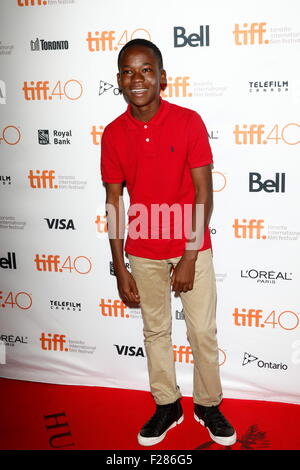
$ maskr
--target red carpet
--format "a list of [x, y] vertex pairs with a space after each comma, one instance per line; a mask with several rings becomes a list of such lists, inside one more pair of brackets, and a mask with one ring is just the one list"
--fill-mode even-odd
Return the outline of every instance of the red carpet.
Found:
[[[147, 448], [139, 446], [136, 436], [141, 426], [151, 415], [155, 407], [150, 394], [146, 392], [95, 387], [54, 385], [13, 380], [0, 378], [1, 397], [0, 450], [48, 450], [52, 449], [77, 450], [194, 450], [225, 450], [222, 446], [212, 443], [207, 430], [193, 419], [192, 398], [183, 398], [184, 420], [182, 424], [168, 432], [167, 437], [158, 445]], [[239, 441], [230, 450], [300, 450], [299, 428], [300, 414], [300, 406], [290, 404], [256, 401], [224, 399], [220, 409], [236, 428]]]

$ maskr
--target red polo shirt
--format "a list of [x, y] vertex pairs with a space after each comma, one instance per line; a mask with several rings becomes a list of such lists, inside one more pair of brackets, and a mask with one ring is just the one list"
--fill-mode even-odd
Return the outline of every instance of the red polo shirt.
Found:
[[[129, 225], [136, 218], [148, 221], [148, 225], [136, 224], [136, 230], [141, 229], [139, 239], [129, 231], [124, 248], [127, 253], [141, 257], [153, 259], [165, 259], [183, 255], [188, 237], [182, 226], [182, 236], [178, 237], [178, 231], [175, 235], [175, 229], [178, 225], [174, 216], [169, 217], [170, 234], [166, 230], [166, 223], [161, 216], [158, 220], [150, 213], [154, 203], [159, 207], [165, 203], [170, 207], [176, 205], [183, 210], [185, 204], [193, 205], [195, 192], [192, 180], [190, 169], [207, 165], [212, 163], [212, 154], [205, 126], [201, 118], [195, 111], [173, 104], [161, 99], [161, 103], [157, 112], [149, 122], [145, 123], [134, 118], [131, 114], [129, 104], [127, 111], [110, 123], [105, 129], [102, 137], [101, 150], [101, 168], [102, 180], [107, 183], [121, 183], [125, 180], [130, 198]], [[208, 226], [204, 233], [204, 241], [200, 251], [212, 248]], [[149, 210], [146, 216], [142, 209], [138, 212], [136, 204], [142, 205]]]

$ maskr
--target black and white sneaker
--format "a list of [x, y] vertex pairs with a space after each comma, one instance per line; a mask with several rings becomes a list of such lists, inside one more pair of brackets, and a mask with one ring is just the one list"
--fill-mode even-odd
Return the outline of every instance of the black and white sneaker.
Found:
[[194, 407], [194, 417], [197, 422], [199, 422], [208, 429], [211, 439], [220, 445], [229, 446], [233, 445], [236, 441], [236, 433], [234, 429], [221, 412], [217, 406], [206, 407], [201, 405], [195, 404]]
[[156, 405], [156, 411], [149, 421], [145, 424], [141, 430], [138, 435], [138, 441], [140, 445], [147, 446], [151, 446], [156, 444], [162, 441], [165, 437], [168, 431], [183, 421], [183, 411], [179, 399], [175, 402], [170, 404], [164, 405]]

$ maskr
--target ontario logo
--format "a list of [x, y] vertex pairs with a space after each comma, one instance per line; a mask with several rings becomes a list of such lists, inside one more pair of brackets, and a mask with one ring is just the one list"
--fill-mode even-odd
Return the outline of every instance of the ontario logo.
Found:
[[244, 366], [251, 363], [256, 363], [257, 367], [266, 369], [287, 370], [288, 368], [287, 364], [282, 363], [282, 362], [278, 363], [272, 362], [270, 361], [266, 362], [251, 354], [247, 352], [244, 352], [244, 355], [242, 365]]

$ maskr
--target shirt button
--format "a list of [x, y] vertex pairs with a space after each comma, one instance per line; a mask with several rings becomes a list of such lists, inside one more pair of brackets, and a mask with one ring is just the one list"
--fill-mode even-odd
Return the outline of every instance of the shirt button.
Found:
[[144, 125], [144, 128], [147, 129], [149, 127], [146, 125]]
[[146, 142], [149, 142], [151, 140], [148, 138], [146, 138]]

